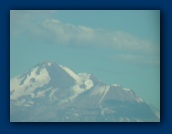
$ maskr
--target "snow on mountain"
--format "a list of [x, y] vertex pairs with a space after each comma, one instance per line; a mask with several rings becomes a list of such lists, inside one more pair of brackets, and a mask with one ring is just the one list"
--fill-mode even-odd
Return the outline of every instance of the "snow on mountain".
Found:
[[76, 84], [72, 87], [73, 91], [77, 94], [79, 94], [85, 91], [85, 90], [89, 90], [92, 86], [93, 88], [93, 83], [91, 79], [89, 79], [90, 75], [91, 74], [82, 73], [78, 74], [78, 75], [68, 68], [64, 66], [60, 65], [59, 65], [62, 69], [66, 71], [76, 82]]
[[13, 122], [39, 122], [43, 121], [58, 122], [95, 122], [99, 121], [106, 122], [118, 122], [122, 121], [125, 122], [160, 121], [159, 115], [157, 110], [152, 110], [146, 102], [134, 93], [131, 89], [125, 88], [117, 84], [108, 85], [100, 81], [94, 76], [92, 74], [82, 73], [76, 73], [67, 67], [51, 62], [44, 62], [39, 64], [34, 67], [29, 71], [10, 80], [10, 120]]
[[68, 73], [73, 79], [76, 79], [74, 80], [78, 83], [82, 82], [81, 81], [80, 77], [71, 70], [68, 68], [64, 66], [60, 65], [59, 65], [62, 69]]
[[[37, 75], [36, 72], [38, 69], [38, 67], [34, 68], [33, 69], [31, 72], [23, 74], [23, 75], [17, 77], [12, 79], [11, 81], [10, 79], [10, 92], [14, 92], [12, 93], [14, 94], [10, 95], [10, 99], [14, 99], [18, 98], [23, 95], [27, 95], [34, 91], [34, 89], [39, 88], [37, 87], [41, 87], [48, 83], [50, 80], [51, 79], [46, 69], [41, 69], [40, 74]], [[30, 90], [27, 90], [28, 89]]]

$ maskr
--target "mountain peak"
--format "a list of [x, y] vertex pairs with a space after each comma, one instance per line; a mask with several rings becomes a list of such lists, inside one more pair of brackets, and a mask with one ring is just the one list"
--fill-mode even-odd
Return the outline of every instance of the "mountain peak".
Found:
[[[100, 81], [92, 75], [87, 73], [76, 73], [69, 68], [65, 66], [59, 65], [54, 62], [50, 61], [43, 61], [29, 71], [15, 78], [10, 80], [10, 115], [11, 121], [27, 122], [28, 121], [51, 121], [62, 122], [66, 121], [91, 122], [99, 121], [108, 122], [118, 122], [122, 121], [124, 122], [129, 121], [133, 122], [140, 121], [160, 121], [151, 109], [150, 106], [139, 97], [130, 89], [124, 88], [118, 84], [109, 85], [105, 83]], [[156, 114], [158, 112], [155, 110]]]
[[38, 66], [46, 67], [47, 66], [56, 65], [57, 67], [58, 64], [52, 61], [44, 61], [40, 63], [39, 62]]

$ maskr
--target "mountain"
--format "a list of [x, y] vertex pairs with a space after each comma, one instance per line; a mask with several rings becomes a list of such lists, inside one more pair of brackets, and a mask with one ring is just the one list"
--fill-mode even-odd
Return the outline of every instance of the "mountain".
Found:
[[118, 84], [107, 85], [107, 84], [97, 79], [94, 75], [86, 73], [77, 73], [73, 71], [67, 67], [51, 62], [44, 62], [37, 65], [27, 72], [15, 77], [10, 80], [10, 121], [13, 122], [160, 122], [160, 115], [158, 110], [151, 106], [142, 99], [135, 93], [130, 89], [124, 88]]

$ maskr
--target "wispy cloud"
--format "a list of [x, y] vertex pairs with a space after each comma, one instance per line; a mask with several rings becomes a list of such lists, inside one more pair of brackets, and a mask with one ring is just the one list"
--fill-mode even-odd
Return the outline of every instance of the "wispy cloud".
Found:
[[36, 34], [37, 36], [35, 38], [38, 36], [42, 36], [41, 34], [43, 30], [42, 26], [41, 28], [41, 24], [45, 19], [49, 19], [53, 17], [53, 14], [57, 13], [59, 11], [53, 10], [11, 10], [10, 13], [10, 38], [15, 38], [19, 37], [23, 34], [33, 34], [32, 38], [33, 36], [33, 39]]
[[[75, 25], [67, 23], [64, 23], [57, 19], [53, 18], [53, 14], [57, 12], [53, 10], [49, 11], [50, 10], [37, 11], [28, 11], [22, 10], [24, 11], [18, 10], [20, 11], [11, 11], [10, 14], [10, 33], [11, 39], [18, 37], [19, 37], [23, 34], [29, 35], [27, 36], [35, 41], [41, 40], [43, 44], [44, 43], [47, 42], [45, 43], [60, 45], [67, 45], [65, 46], [73, 45], [77, 47], [78, 46], [91, 46], [93, 45], [99, 47], [110, 48], [114, 50], [115, 51], [120, 51], [125, 54], [114, 56], [114, 59], [117, 59], [131, 61], [136, 61], [143, 60], [143, 56], [141, 55], [148, 55], [153, 56], [152, 61], [155, 59], [158, 59], [159, 54], [160, 50], [159, 44], [154, 44], [154, 43], [147, 40], [140, 39], [132, 35], [132, 34], [120, 31], [109, 31], [105, 29], [95, 29], [90, 27], [79, 25]], [[137, 57], [136, 55], [132, 54], [137, 54]]]
[[83, 26], [78, 26], [70, 24], [66, 24], [54, 19], [48, 19], [50, 20], [45, 20], [42, 25], [45, 29], [46, 29], [47, 33], [51, 33], [51, 36], [54, 36], [54, 39], [57, 44], [68, 45], [72, 44], [70, 43], [75, 43], [75, 45], [93, 45], [103, 47], [108, 47], [113, 49], [124, 50], [136, 51], [145, 52], [149, 52], [149, 53], [153, 50], [158, 51], [158, 48], [156, 48], [156, 45], [149, 41], [143, 40], [140, 39], [128, 33], [127, 33], [120, 31], [108, 31], [104, 29], [94, 29], [89, 27]]
[[160, 63], [160, 59], [158, 55], [151, 55], [153, 56], [147, 55], [131, 54], [116, 54], [118, 55], [113, 55], [111, 58], [113, 59], [111, 60], [125, 62], [126, 64], [126, 62], [131, 64], [135, 63], [139, 63], [141, 65], [145, 64], [146, 65], [159, 65]]

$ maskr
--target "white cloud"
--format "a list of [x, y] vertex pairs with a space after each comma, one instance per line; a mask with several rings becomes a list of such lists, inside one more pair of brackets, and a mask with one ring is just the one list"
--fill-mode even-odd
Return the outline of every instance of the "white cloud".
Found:
[[[89, 46], [93, 45], [99, 47], [110, 48], [115, 50], [113, 51], [120, 51], [123, 53], [137, 53], [137, 55], [145, 55], [147, 54], [151, 56], [159, 56], [160, 50], [160, 44], [154, 44], [154, 43], [147, 40], [140, 39], [128, 33], [120, 31], [109, 31], [105, 29], [95, 29], [90, 27], [79, 25], [75, 25], [61, 22], [60, 20], [56, 19], [54, 19], [53, 14], [54, 14], [58, 11], [50, 10], [30, 10], [32, 11], [26, 10], [12, 10], [10, 13], [10, 40], [17, 39], [23, 34], [27, 35], [28, 38], [32, 41], [40, 41], [38, 42], [60, 45], [64, 45], [69, 46], [67, 45], [82, 46]], [[122, 56], [118, 56], [115, 58], [131, 60], [135, 59], [136, 61], [136, 58], [133, 54], [132, 57], [128, 55], [120, 55]], [[143, 59], [140, 56], [140, 58], [136, 57], [139, 59]]]
[[54, 36], [55, 43], [65, 45], [69, 45], [71, 43], [76, 43], [76, 45], [81, 45], [87, 43], [95, 42], [96, 41], [95, 39], [96, 35], [96, 31], [88, 27], [82, 26], [77, 26], [70, 24], [66, 24], [62, 23], [58, 20], [52, 19], [48, 20], [45, 20], [42, 24], [42, 25], [46, 32], [52, 34], [50, 35]]
[[153, 56], [148, 55], [132, 54], [119, 54], [111, 57], [112, 59], [112, 60], [124, 62], [128, 62], [132, 64], [133, 63], [140, 63], [138, 64], [142, 63], [141, 66], [142, 64], [153, 65], [159, 65], [160, 63], [160, 57], [157, 55], [151, 55]]
[[57, 44], [59, 44], [61, 43], [66, 45], [70, 45], [70, 43], [75, 43], [75, 45], [92, 45], [104, 47], [108, 47], [113, 49], [124, 50], [131, 50], [136, 51], [147, 52], [158, 51], [158, 47], [154, 44], [151, 42], [144, 40], [142, 40], [128, 33], [127, 33], [120, 31], [109, 31], [101, 29], [94, 29], [89, 27], [83, 26], [78, 26], [70, 24], [66, 24], [54, 19], [48, 19], [50, 20], [45, 20], [43, 23], [43, 27], [46, 29], [47, 33], [51, 33], [51, 35], [54, 35], [54, 39]]
[[33, 37], [35, 34], [39, 34], [40, 37], [43, 30], [41, 27], [40, 23], [46, 19], [48, 19], [52, 18], [53, 14], [54, 14], [59, 11], [51, 10], [10, 10], [10, 38], [15, 38], [19, 37], [23, 34], [29, 34], [27, 33], [34, 34]]

